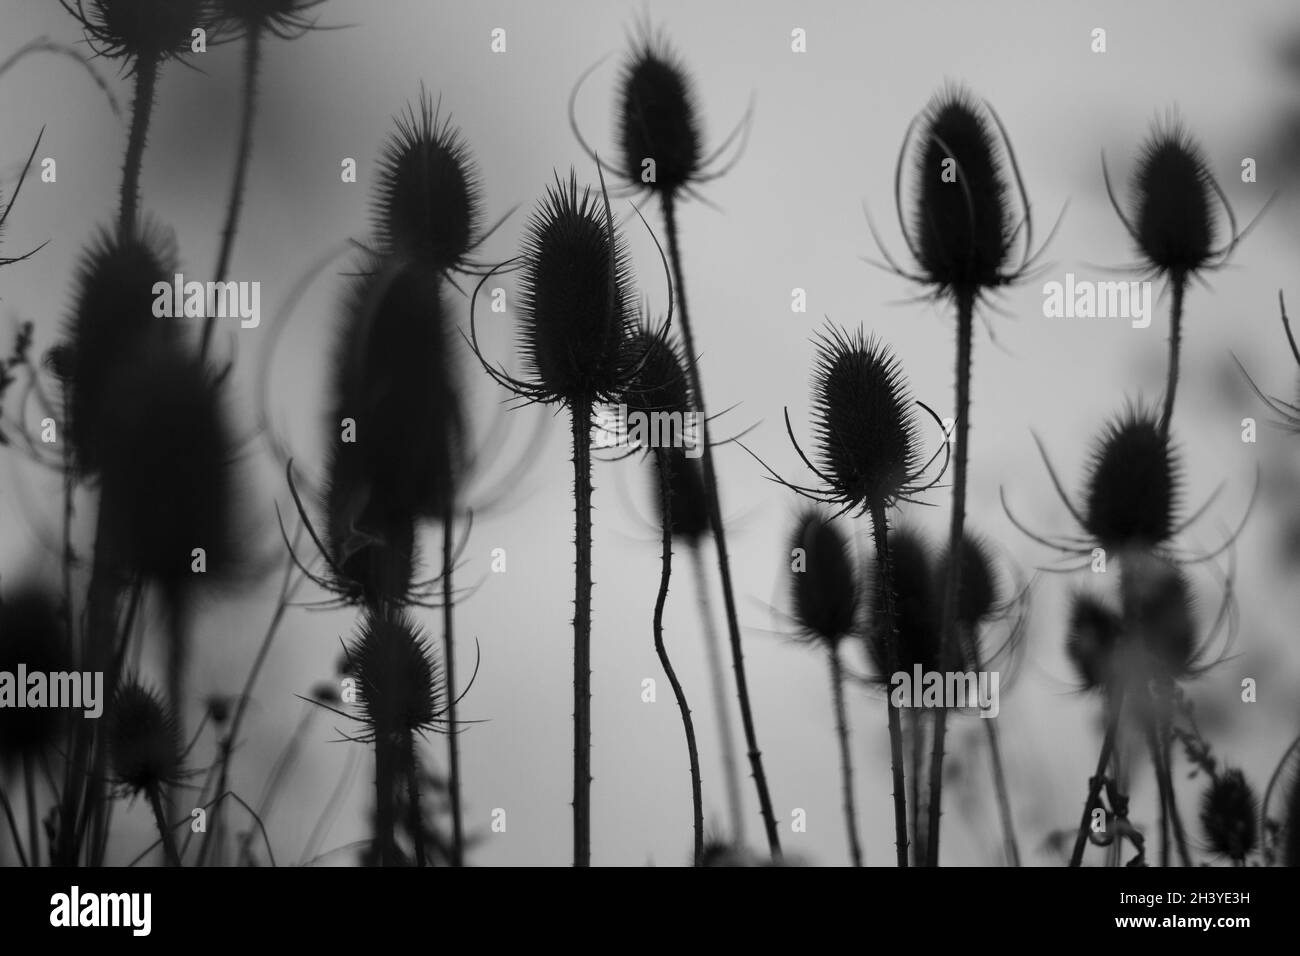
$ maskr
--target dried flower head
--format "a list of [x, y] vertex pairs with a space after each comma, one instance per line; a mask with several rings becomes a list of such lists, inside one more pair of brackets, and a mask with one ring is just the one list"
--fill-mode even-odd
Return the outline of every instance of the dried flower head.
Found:
[[411, 735], [441, 728], [446, 706], [445, 691], [440, 668], [433, 647], [416, 624], [400, 611], [367, 615], [347, 651], [354, 666], [360, 693], [361, 719], [368, 729], [364, 739], [400, 740]]
[[255, 29], [265, 30], [282, 39], [292, 39], [312, 29], [316, 20], [308, 13], [326, 0], [216, 0], [218, 17], [236, 36]]
[[[0, 602], [0, 673], [16, 675], [21, 664], [28, 673], [51, 674], [70, 670], [69, 652], [57, 597], [44, 588], [20, 588]], [[11, 699], [0, 707], [0, 767], [9, 766], [26, 758], [46, 754], [57, 742], [61, 733], [62, 716], [59, 710], [49, 707], [20, 707]], [[28, 687], [14, 685], [11, 692], [26, 697]]]
[[[693, 547], [698, 547], [710, 533], [710, 524], [707, 495], [704, 483], [703, 469], [698, 459], [688, 458], [683, 448], [668, 448], [662, 455], [670, 486], [671, 532], [673, 536], [684, 540]], [[656, 507], [662, 508], [662, 494], [660, 468], [654, 467]], [[660, 512], [659, 517], [661, 522], [664, 516]]]
[[836, 524], [817, 509], [807, 509], [799, 517], [790, 540], [791, 555], [790, 597], [794, 620], [805, 638], [833, 645], [856, 630], [860, 603], [859, 576], [854, 564], [849, 542]]
[[[976, 535], [965, 533], [962, 539], [960, 550], [961, 570], [955, 621], [968, 628], [975, 628], [995, 611], [999, 601], [999, 583], [991, 552], [986, 542]], [[951, 551], [946, 548], [939, 561], [936, 571], [936, 581], [946, 581]]]
[[692, 402], [689, 380], [680, 346], [670, 334], [666, 326], [652, 327], [643, 321], [631, 334], [628, 344], [629, 359], [634, 370], [621, 397], [629, 410], [652, 414], [656, 412], [681, 414], [691, 410]]
[[1167, 541], [1173, 533], [1181, 483], [1180, 472], [1167, 434], [1163, 433], [1155, 416], [1139, 408], [1131, 408], [1109, 425], [1095, 446], [1086, 486], [1084, 528], [1102, 547], [1118, 550], [1127, 547], [1152, 547]]
[[176, 783], [182, 778], [183, 748], [178, 725], [174, 715], [158, 694], [132, 678], [123, 682], [116, 691], [109, 716], [109, 753], [114, 781], [128, 793], [133, 795]]
[[1240, 863], [1255, 849], [1258, 837], [1257, 811], [1258, 806], [1254, 791], [1240, 770], [1230, 768], [1212, 779], [1202, 797], [1200, 817], [1205, 838], [1212, 850]]
[[1070, 614], [1066, 638], [1066, 651], [1085, 690], [1100, 689], [1110, 685], [1116, 665], [1116, 652], [1122, 635], [1122, 626], [1119, 616], [1098, 598], [1084, 592], [1076, 592], [1070, 600]]
[[87, 41], [97, 55], [134, 61], [154, 61], [182, 55], [191, 49], [192, 31], [197, 28], [205, 29], [211, 25], [211, 12], [208, 0], [59, 0], [64, 9], [77, 19], [85, 32]]

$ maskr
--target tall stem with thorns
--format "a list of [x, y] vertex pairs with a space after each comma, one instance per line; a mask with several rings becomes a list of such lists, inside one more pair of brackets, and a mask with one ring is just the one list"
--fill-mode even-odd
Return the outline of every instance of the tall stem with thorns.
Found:
[[591, 776], [590, 655], [592, 568], [591, 453], [592, 405], [590, 401], [574, 402], [571, 410], [574, 477], [575, 523], [574, 669], [574, 714], [573, 815], [574, 867], [590, 866], [590, 794]]
[[[956, 409], [953, 500], [951, 515], [949, 553], [959, 555], [964, 535], [966, 489], [967, 485], [968, 439], [970, 420], [970, 388], [973, 327], [974, 293], [960, 290], [956, 300], [958, 315], [956, 378]], [[928, 819], [926, 842], [926, 864], [937, 867], [939, 857], [944, 751], [946, 732], [946, 709], [940, 708], [936, 714], [930, 769]], [[954, 560], [949, 562], [941, 607], [940, 660], [947, 666], [954, 643], [962, 561]]]
[[144, 151], [155, 97], [160, 62], [157, 57], [143, 56], [137, 62], [135, 68], [135, 90], [132, 108], [132, 116], [121, 186], [118, 229], [120, 234], [126, 236], [136, 225], [138, 216], [139, 194], [139, 184]]
[[708, 430], [708, 419], [692, 329], [687, 306], [676, 218], [675, 200], [670, 193], [664, 193], [662, 203], [671, 265], [691, 386], [701, 420], [702, 459], [710, 523], [715, 543], [728, 627], [733, 668], [749, 760], [764, 822], [769, 850], [775, 860], [781, 853], [779, 835], [755, 729], [747, 681], [717, 482]]
[[[898, 671], [898, 653], [893, 568], [888, 537], [887, 517], [883, 505], [877, 504], [870, 507], [880, 598], [881, 620], [877, 623], [882, 629], [887, 671], [890, 676]], [[902, 732], [900, 713], [890, 693], [886, 697], [890, 742], [897, 866], [908, 867], [908, 839], [906, 797]]]
[[836, 731], [839, 744], [842, 782], [842, 801], [853, 867], [861, 867], [863, 863], [862, 852], [859, 840], [853, 783], [853, 771], [847, 717], [843, 689], [843, 673], [837, 646], [831, 646], [829, 651], [831, 680], [836, 722]]
[[456, 708], [457, 691], [455, 677], [453, 583], [453, 495], [448, 492], [443, 521], [442, 549], [443, 617], [443, 639], [444, 661], [448, 691], [447, 711], [448, 731], [449, 793], [453, 826], [452, 866], [462, 866], [464, 849], [459, 742]]
[[1169, 355], [1169, 363], [1163, 410], [1160, 425], [1161, 432], [1167, 435], [1171, 421], [1179, 378], [1179, 371], [1181, 347], [1181, 331], [1184, 297], [1187, 279], [1183, 273], [1175, 273], [1170, 276], [1171, 292]]

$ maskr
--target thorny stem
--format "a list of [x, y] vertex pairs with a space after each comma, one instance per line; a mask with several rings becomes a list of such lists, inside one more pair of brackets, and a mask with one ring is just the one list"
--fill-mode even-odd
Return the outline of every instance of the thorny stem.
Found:
[[[885, 648], [887, 674], [892, 675], [898, 671], [898, 655], [893, 568], [888, 537], [888, 527], [883, 505], [871, 505], [872, 532], [876, 551], [876, 563], [881, 604], [881, 623]], [[908, 867], [908, 845], [906, 795], [901, 720], [891, 693], [886, 695], [890, 743], [896, 842], [897, 866]]]
[[656, 652], [674, 693], [682, 718], [686, 738], [691, 779], [694, 838], [693, 854], [694, 866], [699, 867], [703, 861], [703, 816], [700, 769], [695, 732], [690, 710], [682, 687], [669, 658], [663, 638], [663, 617], [671, 575], [672, 555], [672, 490], [666, 453], [659, 449], [655, 454], [661, 492], [662, 538], [661, 573], [653, 619], [653, 633]]
[[1160, 432], [1167, 435], [1170, 426], [1178, 383], [1181, 345], [1181, 328], [1186, 277], [1180, 274], [1175, 274], [1171, 277], [1172, 295], [1170, 318], [1169, 363], [1163, 412], [1160, 422]]
[[[1004, 847], [1009, 865], [1013, 867], [1019, 867], [1021, 862], [1010, 803], [1010, 799], [1002, 759], [996, 718], [991, 718], [983, 721], [988, 737], [995, 788], [1003, 834]], [[970, 658], [975, 664], [976, 672], [982, 671], [984, 666], [980, 658], [980, 646], [974, 635], [970, 635], [968, 645], [970, 649]]]
[[715, 716], [717, 724], [731, 826], [731, 845], [742, 846], [745, 841], [745, 826], [739, 773], [736, 758], [730, 708], [725, 686], [725, 675], [717, 632], [715, 628], [704, 557], [698, 542], [693, 541], [691, 547], [695, 576], [697, 597], [704, 636], [707, 663], [710, 675]]
[[589, 400], [575, 402], [571, 410], [574, 477], [575, 528], [574, 667], [574, 716], [573, 813], [574, 867], [590, 867], [590, 761], [591, 739], [590, 702], [590, 646], [592, 575], [591, 453], [592, 405]]
[[[257, 78], [261, 56], [262, 30], [260, 26], [252, 26], [248, 31], [245, 44], [244, 79], [241, 124], [233, 179], [214, 280], [219, 283], [225, 280], [239, 220], [250, 157], [257, 96]], [[203, 326], [199, 353], [201, 361], [206, 357], [215, 323], [216, 315], [207, 315]]]
[[1106, 772], [1116, 740], [1118, 726], [1123, 700], [1123, 691], [1122, 686], [1113, 691], [1115, 696], [1094, 775], [1090, 781], [1088, 796], [1083, 811], [1069, 865], [1072, 868], [1080, 867], [1088, 838], [1093, 808], [1098, 805], [1099, 796], [1104, 785]]
[[375, 839], [378, 844], [380, 865], [386, 867], [396, 866], [398, 862], [395, 840], [395, 787], [397, 779], [397, 745], [385, 729], [375, 734], [375, 750], [376, 826]]
[[[959, 292], [957, 299], [958, 320], [956, 372], [956, 423], [953, 496], [948, 553], [954, 557], [948, 564], [941, 609], [940, 658], [946, 667], [953, 648], [962, 563], [959, 559], [964, 532], [970, 414], [970, 391], [974, 296], [968, 292]], [[944, 752], [947, 711], [940, 707], [935, 716], [935, 726], [930, 768], [927, 840], [927, 866], [937, 866], [939, 858]]]
[[749, 694], [718, 489], [708, 428], [708, 419], [693, 334], [687, 308], [674, 200], [672, 193], [664, 192], [662, 202], [674, 287], [691, 385], [701, 422], [702, 458], [709, 518], [716, 548], [720, 579], [728, 627], [733, 669], [749, 760], [764, 822], [769, 850], [774, 860], [779, 859], [781, 852], [779, 836], [766, 776], [757, 740]]
[[443, 520], [442, 559], [443, 567], [443, 645], [447, 687], [449, 790], [453, 827], [452, 866], [462, 866], [464, 849], [459, 742], [459, 735], [456, 714], [457, 688], [455, 678], [453, 585], [453, 556], [454, 544], [453, 495], [448, 493]]
[[912, 839], [912, 866], [924, 866], [924, 834], [919, 824], [921, 818], [922, 772], [924, 757], [924, 727], [920, 710], [914, 708], [909, 711], [909, 723], [912, 731], [911, 750], [911, 769], [910, 786], [911, 790], [909, 808]]
[[843, 674], [837, 646], [832, 645], [829, 651], [832, 691], [835, 713], [837, 738], [839, 743], [842, 784], [842, 800], [853, 867], [862, 867], [863, 861], [858, 832], [853, 784], [853, 769], [849, 739], [849, 733], [843, 689]]
[[156, 826], [159, 832], [168, 866], [175, 867], [181, 867], [182, 863], [177, 849], [172, 829], [168, 824], [163, 809], [163, 804], [160, 792], [160, 788], [156, 783], [147, 787], [147, 797], [154, 815]]
[[28, 835], [32, 866], [39, 867], [41, 858], [40, 847], [38, 815], [33, 757], [30, 753], [23, 756], [25, 796], [27, 808]]
[[137, 223], [139, 199], [139, 184], [144, 150], [155, 97], [160, 62], [157, 56], [142, 56], [136, 62], [135, 90], [132, 108], [132, 116], [121, 186], [118, 231], [121, 236], [129, 235]]
[[406, 756], [406, 775], [408, 814], [408, 823], [414, 848], [417, 867], [424, 868], [427, 864], [424, 842], [424, 830], [421, 815], [418, 779], [418, 764], [413, 735], [408, 734], [405, 744]]

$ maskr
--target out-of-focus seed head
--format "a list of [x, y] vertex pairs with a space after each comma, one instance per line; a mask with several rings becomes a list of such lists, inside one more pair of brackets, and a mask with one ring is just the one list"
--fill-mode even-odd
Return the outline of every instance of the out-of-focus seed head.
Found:
[[570, 403], [608, 400], [620, 394], [635, 367], [628, 348], [632, 317], [630, 264], [621, 238], [615, 232], [604, 201], [587, 187], [580, 193], [573, 173], [566, 185], [558, 179], [531, 218], [524, 244], [521, 278], [521, 348], [538, 400]]
[[1188, 275], [1206, 265], [1215, 254], [1214, 246], [1217, 229], [1213, 178], [1200, 147], [1180, 124], [1155, 128], [1142, 147], [1132, 183], [1133, 205], [1131, 218], [1140, 252], [1153, 268], [1173, 276]]
[[110, 761], [115, 782], [132, 795], [176, 783], [182, 776], [183, 748], [178, 725], [173, 714], [159, 695], [131, 678], [118, 687], [111, 705], [109, 737]]
[[790, 595], [794, 619], [806, 638], [820, 640], [832, 646], [856, 631], [860, 601], [859, 576], [854, 564], [849, 542], [835, 523], [817, 510], [809, 509], [800, 515], [790, 541], [791, 566]]
[[1167, 434], [1162, 432], [1156, 415], [1140, 408], [1130, 408], [1108, 426], [1095, 446], [1086, 481], [1084, 518], [1086, 531], [1100, 545], [1110, 551], [1132, 548], [1151, 548], [1166, 542], [1173, 534], [1181, 484], [1179, 468]]
[[1121, 593], [1125, 611], [1125, 620], [1131, 622], [1135, 638], [1140, 640], [1152, 665], [1160, 676], [1177, 678], [1186, 676], [1195, 664], [1197, 649], [1194, 603], [1186, 576], [1176, 564], [1151, 552], [1135, 551], [1122, 554]]
[[361, 473], [359, 458], [347, 452], [349, 445], [338, 443], [331, 453], [323, 496], [326, 519], [324, 542], [331, 564], [330, 583], [333, 591], [347, 603], [363, 603], [371, 608], [405, 601], [413, 585], [416, 562], [415, 521], [409, 511], [394, 511], [376, 494], [374, 485]]
[[211, 9], [209, 0], [61, 0], [64, 6], [79, 22], [85, 31], [87, 41], [96, 54], [135, 61], [161, 59], [183, 55], [191, 50], [193, 29], [211, 27]]
[[348, 651], [356, 672], [363, 720], [374, 737], [396, 741], [416, 733], [439, 728], [445, 709], [445, 690], [439, 664], [427, 639], [422, 632], [404, 613], [367, 614]]
[[912, 218], [919, 264], [926, 278], [941, 289], [971, 294], [1006, 283], [1005, 271], [1015, 234], [1003, 154], [994, 133], [995, 126], [987, 112], [963, 88], [946, 88], [935, 96], [924, 113], [916, 162], [917, 185]]
[[1098, 598], [1084, 592], [1078, 592], [1071, 597], [1069, 621], [1066, 638], [1066, 652], [1084, 688], [1090, 690], [1109, 686], [1114, 676], [1117, 648], [1120, 641], [1122, 626], [1119, 616]]
[[0, 767], [12, 766], [29, 757], [40, 757], [57, 744], [60, 734], [62, 713], [53, 707], [18, 707], [17, 696], [26, 698], [29, 687], [17, 685], [18, 667], [23, 664], [28, 674], [41, 673], [47, 675], [71, 670], [66, 639], [57, 597], [42, 588], [20, 588], [0, 602], [0, 672], [10, 676], [14, 698], [0, 706]]
[[[692, 85], [683, 65], [664, 40], [647, 30], [638, 41], [624, 64], [620, 78], [616, 120], [618, 126], [624, 175], [631, 182], [670, 195], [687, 185], [699, 174], [702, 158], [702, 139]], [[648, 160], [653, 160], [653, 179], [650, 175]]]
[[920, 469], [919, 434], [898, 362], [883, 343], [865, 338], [861, 330], [851, 335], [833, 327], [819, 337], [812, 393], [814, 429], [820, 473], [829, 481], [835, 501], [864, 510], [877, 506], [886, 506], [907, 493], [913, 479]]
[[410, 106], [396, 121], [396, 129], [385, 143], [379, 165], [374, 226], [384, 253], [408, 256], [439, 271], [455, 268], [468, 255], [480, 236], [482, 215], [481, 186], [476, 168], [458, 129], [451, 124], [450, 117], [440, 121], [435, 106], [422, 90], [418, 106]]
[[1237, 862], [1243, 861], [1256, 847], [1258, 836], [1258, 806], [1254, 791], [1240, 770], [1228, 769], [1211, 781], [1202, 796], [1200, 816], [1204, 835], [1211, 849]]
[[298, 36], [310, 29], [315, 24], [307, 12], [322, 4], [325, 0], [217, 0], [217, 14], [222, 23], [239, 34], [254, 30], [266, 30], [279, 37], [287, 39]]
[[656, 412], [684, 413], [692, 409], [691, 395], [688, 375], [679, 345], [664, 328], [652, 328], [643, 323], [631, 335], [628, 346], [629, 356], [634, 370], [621, 398], [629, 410], [652, 414]]
[[151, 225], [125, 236], [103, 230], [84, 252], [75, 280], [75, 299], [56, 367], [62, 382], [68, 422], [67, 433], [78, 469], [87, 476], [98, 472], [105, 454], [111, 453], [106, 423], [114, 408], [115, 398], [109, 391], [109, 383], [124, 373], [132, 374], [142, 346], [176, 340], [178, 327], [173, 320], [154, 318], [154, 283], [165, 282], [170, 287], [177, 269], [175, 241], [170, 231]]
[[[997, 574], [988, 545], [981, 538], [967, 533], [962, 539], [960, 551], [961, 556], [960, 583], [955, 621], [969, 628], [974, 628], [993, 612], [999, 599], [999, 584]], [[951, 556], [950, 550], [946, 549], [939, 560], [935, 575], [936, 580], [946, 580]]]
[[[891, 532], [889, 542], [893, 581], [894, 617], [897, 639], [898, 668], [910, 674], [918, 663], [924, 672], [943, 670], [939, 666], [939, 637], [937, 607], [934, 596], [933, 559], [928, 545], [919, 530], [905, 525]], [[867, 649], [874, 671], [881, 680], [889, 680], [884, 628], [884, 582], [875, 563], [871, 583], [871, 620]]]
[[[698, 459], [688, 458], [683, 448], [670, 448], [665, 450], [662, 457], [667, 470], [670, 488], [671, 532], [674, 537], [682, 539], [692, 546], [698, 546], [710, 532], [708, 502], [701, 465]], [[653, 469], [655, 480], [655, 500], [660, 521], [663, 522], [660, 470], [656, 465]]]

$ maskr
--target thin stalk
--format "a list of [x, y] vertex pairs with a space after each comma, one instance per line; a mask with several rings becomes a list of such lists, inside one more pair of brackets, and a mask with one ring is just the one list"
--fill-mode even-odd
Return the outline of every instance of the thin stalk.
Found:
[[1173, 783], [1171, 760], [1172, 756], [1168, 728], [1166, 726], [1162, 742], [1162, 765], [1165, 776], [1170, 815], [1171, 826], [1181, 865], [1186, 868], [1192, 866], [1186, 835], [1178, 806], [1176, 793]]
[[671, 484], [666, 454], [661, 450], [655, 454], [661, 491], [662, 539], [661, 574], [653, 618], [653, 631], [656, 653], [673, 690], [681, 715], [686, 738], [691, 779], [694, 837], [693, 866], [702, 866], [704, 852], [702, 794], [699, 760], [693, 721], [686, 697], [669, 658], [663, 638], [663, 617], [671, 574], [672, 556]]
[[[241, 123], [233, 178], [214, 281], [221, 282], [225, 280], [239, 220], [250, 156], [257, 97], [257, 79], [261, 56], [262, 31], [260, 26], [251, 26], [248, 32], [245, 45], [244, 76]], [[201, 360], [206, 357], [215, 322], [215, 315], [208, 315], [203, 326], [199, 353]]]
[[378, 845], [381, 866], [392, 867], [398, 864], [395, 840], [395, 787], [398, 778], [396, 744], [385, 731], [375, 734], [375, 769], [376, 825], [375, 840]]
[[137, 223], [139, 199], [139, 184], [144, 151], [155, 97], [160, 61], [156, 56], [142, 56], [137, 60], [135, 68], [135, 89], [132, 108], [132, 116], [121, 184], [118, 229], [120, 235], [127, 236]]
[[662, 202], [677, 307], [694, 399], [698, 406], [703, 446], [702, 460], [710, 523], [714, 539], [728, 627], [733, 669], [751, 770], [757, 791], [769, 849], [774, 860], [780, 858], [781, 853], [778, 829], [756, 735], [746, 676], [723, 520], [708, 428], [708, 419], [693, 334], [687, 307], [674, 199], [671, 193], [664, 192]]
[[704, 636], [707, 664], [710, 675], [715, 717], [717, 723], [724, 780], [731, 825], [731, 845], [739, 847], [745, 844], [745, 826], [740, 782], [728, 696], [725, 687], [725, 674], [722, 661], [720, 644], [715, 626], [704, 558], [698, 542], [692, 542], [691, 550], [696, 582], [696, 591]]
[[443, 615], [443, 647], [447, 686], [448, 755], [449, 767], [449, 794], [453, 825], [452, 866], [462, 866], [464, 848], [458, 723], [456, 718], [457, 690], [455, 676], [453, 582], [453, 560], [454, 542], [453, 497], [448, 493], [443, 520], [442, 553], [443, 575], [442, 611]]
[[417, 867], [424, 868], [427, 864], [423, 835], [423, 823], [421, 815], [418, 779], [418, 765], [413, 736], [408, 734], [406, 742], [406, 777], [408, 812], [408, 824], [414, 846]]
[[995, 717], [983, 721], [988, 736], [995, 787], [1004, 840], [1004, 846], [1010, 867], [1019, 867], [1021, 862], [1010, 804], [1009, 792], [1006, 781]]
[[[877, 504], [870, 508], [880, 590], [887, 672], [890, 676], [898, 671], [898, 656], [892, 559], [888, 539], [888, 529], [884, 506]], [[901, 721], [898, 708], [894, 702], [892, 693], [887, 693], [886, 698], [890, 743], [896, 842], [897, 866], [908, 867], [908, 845], [906, 791]]]
[[0, 809], [3, 809], [7, 824], [12, 837], [21, 866], [25, 867], [29, 865], [24, 851], [22, 837], [10, 803], [3, 787], [0, 787]]
[[1172, 293], [1170, 318], [1169, 363], [1163, 411], [1160, 423], [1161, 434], [1167, 434], [1171, 421], [1178, 384], [1182, 333], [1181, 329], [1186, 277], [1175, 273], [1171, 278]]
[[147, 797], [155, 818], [156, 826], [159, 832], [168, 866], [173, 867], [181, 867], [182, 863], [177, 848], [172, 829], [168, 824], [163, 808], [163, 803], [159, 786], [155, 784], [147, 787]]
[[909, 807], [912, 841], [911, 856], [912, 866], [923, 866], [925, 861], [924, 834], [920, 824], [922, 812], [922, 769], [924, 765], [924, 729], [922, 710], [913, 707], [908, 713], [910, 727], [912, 732], [911, 749], [911, 767], [910, 786], [911, 790]]
[[[958, 325], [956, 370], [956, 423], [953, 496], [948, 553], [954, 557], [948, 564], [941, 610], [940, 659], [944, 668], [952, 658], [962, 562], [955, 557], [960, 555], [964, 532], [970, 414], [970, 391], [974, 296], [967, 291], [957, 295]], [[926, 863], [937, 867], [939, 858], [944, 753], [947, 713], [943, 707], [935, 714], [935, 726], [930, 768]]]
[[1088, 796], [1083, 811], [1069, 865], [1072, 868], [1080, 867], [1087, 842], [1091, 821], [1092, 811], [1098, 800], [1105, 781], [1106, 770], [1115, 746], [1118, 726], [1123, 700], [1123, 691], [1122, 686], [1113, 691], [1115, 696], [1094, 775], [1090, 780]]
[[31, 754], [25, 754], [23, 758], [25, 797], [27, 809], [28, 837], [32, 866], [39, 867], [41, 858], [39, 832], [38, 813], [36, 802], [36, 791], [33, 758]]
[[849, 740], [849, 733], [843, 689], [843, 674], [837, 646], [832, 645], [829, 650], [831, 679], [836, 721], [836, 731], [839, 744], [842, 785], [842, 799], [852, 865], [859, 868], [863, 865], [862, 854], [858, 833], [853, 785], [853, 770]]
[[590, 649], [592, 570], [591, 453], [592, 405], [590, 401], [575, 402], [571, 410], [574, 476], [575, 542], [574, 688], [573, 838], [575, 867], [590, 867], [590, 761], [591, 739], [590, 696]]

